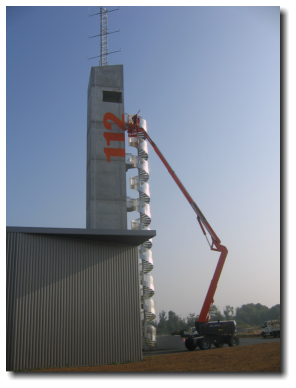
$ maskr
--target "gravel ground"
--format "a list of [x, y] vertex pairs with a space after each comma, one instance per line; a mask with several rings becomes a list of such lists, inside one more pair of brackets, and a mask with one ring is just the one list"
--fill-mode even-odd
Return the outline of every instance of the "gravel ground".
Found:
[[138, 372], [217, 372], [281, 372], [280, 359], [280, 341], [265, 340], [265, 343], [245, 346], [215, 348], [204, 351], [189, 351], [178, 353], [162, 355], [151, 355], [143, 358], [143, 361], [137, 362], [128, 362], [124, 364], [74, 367], [45, 369], [38, 370], [34, 372], [109, 372], [113, 373], [118, 372], [125, 372], [129, 373]]

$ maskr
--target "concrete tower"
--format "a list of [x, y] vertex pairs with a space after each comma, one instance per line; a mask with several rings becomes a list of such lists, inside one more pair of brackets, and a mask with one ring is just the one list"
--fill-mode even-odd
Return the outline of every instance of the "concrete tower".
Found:
[[123, 65], [114, 65], [110, 66], [102, 66], [92, 67], [90, 75], [87, 96], [87, 169], [86, 208], [86, 229], [127, 229], [126, 186], [125, 145], [124, 124], [124, 97], [123, 74]]

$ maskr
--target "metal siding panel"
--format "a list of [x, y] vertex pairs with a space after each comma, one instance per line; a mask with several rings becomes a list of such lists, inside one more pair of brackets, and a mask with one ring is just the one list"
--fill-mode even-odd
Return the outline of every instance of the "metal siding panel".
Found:
[[87, 330], [86, 323], [86, 318], [87, 320], [86, 313], [86, 270], [87, 269], [83, 268], [82, 273], [82, 293], [83, 297], [82, 306], [82, 319], [81, 324], [82, 322], [81, 328], [82, 348], [82, 365], [86, 365], [86, 354], [88, 342], [87, 344], [86, 340], [86, 328]]
[[[21, 333], [20, 338], [22, 340], [21, 345], [22, 348], [20, 360], [20, 364], [24, 366], [25, 369], [29, 368], [32, 361], [31, 355], [36, 354], [36, 337], [32, 335], [32, 324], [34, 325], [37, 319], [36, 314], [38, 310], [38, 306], [34, 309], [31, 310], [31, 297], [32, 278], [34, 281], [37, 277], [31, 275], [32, 268], [34, 269], [30, 255], [28, 255], [29, 249], [29, 242], [24, 239], [24, 249], [20, 258], [21, 268], [22, 268], [21, 273], [25, 275], [21, 277], [22, 283], [22, 287], [20, 291], [19, 299], [20, 303], [20, 307], [22, 310], [22, 323], [20, 326]], [[31, 282], [26, 282], [26, 278], [31, 279]], [[34, 245], [32, 252], [34, 253], [36, 248]], [[33, 340], [34, 350], [31, 345]], [[33, 303], [36, 304], [36, 301], [33, 300]], [[38, 334], [37, 330], [34, 334]], [[31, 318], [31, 317], [33, 317], [33, 323]]]
[[[125, 332], [125, 336], [130, 339], [130, 335], [129, 331], [131, 326], [131, 323], [129, 319], [129, 309], [130, 301], [127, 300], [128, 293], [128, 289], [131, 288], [132, 283], [130, 280], [129, 283], [124, 283], [125, 300], [124, 307], [126, 316], [125, 319], [125, 328], [124, 326]], [[126, 259], [125, 264], [125, 277], [131, 278], [130, 277], [130, 261]], [[130, 361], [130, 343], [129, 341], [126, 345], [125, 350], [125, 358]]]
[[42, 236], [17, 233], [7, 233], [7, 323], [12, 322], [7, 327], [7, 369], [13, 370], [72, 365], [92, 365], [141, 359], [140, 307], [137, 247], [132, 246], [100, 243], [93, 241], [67, 239], [62, 237]]
[[[32, 279], [30, 272], [29, 274], [30, 267], [27, 262], [23, 258], [28, 256], [28, 245], [27, 240], [24, 239], [24, 235], [21, 239], [25, 242], [21, 245], [22, 247], [21, 256], [19, 257], [20, 279], [20, 292], [18, 296], [18, 305], [20, 313], [20, 321], [18, 333], [19, 335], [18, 341], [19, 345], [19, 355], [18, 366], [23, 365], [24, 368], [27, 368], [28, 362], [28, 358], [25, 352], [29, 348], [27, 342], [28, 330], [28, 324], [26, 320], [28, 307], [27, 308], [28, 300], [28, 295], [30, 283], [25, 281], [26, 278]], [[35, 308], [34, 313], [37, 312]]]
[[86, 255], [88, 263], [88, 265], [85, 269], [84, 271], [85, 275], [84, 280], [85, 280], [84, 289], [85, 310], [84, 321], [84, 328], [83, 332], [84, 338], [85, 347], [84, 358], [84, 365], [88, 365], [89, 364], [89, 360], [90, 342], [91, 336], [89, 336], [89, 325], [90, 321], [89, 312], [89, 280], [90, 282], [89, 271], [90, 259], [89, 255]]
[[[42, 364], [40, 365], [44, 365], [43, 356], [43, 342], [44, 338], [43, 333], [43, 327], [44, 323], [43, 317], [44, 301], [43, 303], [44, 287], [44, 274], [45, 270], [44, 265], [45, 263], [41, 248], [41, 244], [36, 241], [36, 261], [38, 262], [36, 282], [36, 286], [38, 290], [36, 294], [37, 301], [36, 322], [36, 343], [37, 347], [36, 351], [37, 359]], [[30, 334], [32, 337], [35, 336], [34, 329], [35, 328], [31, 327], [31, 332]], [[30, 297], [28, 300], [31, 302]]]
[[[8, 259], [11, 250], [10, 247], [10, 240], [8, 234], [6, 237], [6, 249], [8, 253], [6, 259], [6, 295], [7, 299], [6, 306], [6, 328], [11, 327], [12, 323], [13, 306], [12, 304], [13, 282], [11, 274], [13, 270], [14, 263]], [[8, 346], [7, 344], [6, 351], [6, 370], [8, 370], [9, 366], [11, 363], [11, 355], [8, 350]], [[12, 343], [12, 338], [11, 333], [7, 328], [6, 333], [6, 342], [10, 347]]]
[[49, 347], [48, 337], [49, 338], [48, 334], [49, 328], [48, 320], [49, 314], [49, 268], [49, 248], [47, 245], [47, 248], [44, 253], [44, 286], [44, 298], [43, 305], [44, 303], [43, 321], [44, 319], [43, 329], [44, 347], [42, 364], [47, 366], [48, 365], [48, 361], [47, 357], [48, 353], [49, 352], [45, 350]]
[[6, 355], [6, 369], [10, 370], [13, 368], [15, 340], [15, 335], [13, 335], [15, 328], [15, 305], [16, 281], [16, 263], [15, 252], [18, 248], [18, 236], [14, 233], [10, 234], [7, 234], [6, 244], [7, 254], [6, 266], [7, 270], [6, 289], [7, 302], [6, 303], [6, 340], [7, 344]]
[[[104, 351], [103, 357], [103, 361], [104, 363], [108, 363], [109, 357], [109, 348], [106, 343], [106, 342], [109, 337], [110, 333], [109, 334], [110, 326], [108, 325], [109, 321], [109, 316], [108, 303], [107, 296], [109, 292], [108, 288], [110, 283], [110, 273], [108, 272], [107, 265], [107, 260], [103, 260], [102, 265], [102, 272], [107, 277], [102, 279], [103, 288], [102, 293], [103, 315], [101, 318], [101, 325], [103, 322], [103, 332], [102, 341], [101, 345]], [[107, 252], [104, 252], [104, 255], [107, 255]]]
[[50, 267], [49, 276], [49, 315], [48, 319], [49, 323], [49, 328], [48, 332], [49, 338], [49, 345], [50, 343], [48, 350], [49, 353], [48, 358], [48, 362], [47, 366], [54, 365], [54, 357], [55, 359], [54, 350], [55, 333], [54, 326], [54, 284], [53, 282], [55, 269], [54, 256], [54, 249], [55, 251], [54, 240], [49, 246], [48, 250], [49, 254]]
[[116, 257], [117, 253], [117, 246], [112, 246], [113, 250], [112, 254], [113, 260], [109, 260], [106, 262], [110, 265], [109, 272], [111, 277], [110, 290], [110, 299], [109, 303], [110, 309], [110, 335], [109, 339], [110, 343], [110, 364], [112, 361], [114, 353], [116, 355], [117, 331], [114, 325], [117, 325], [120, 323], [116, 322], [117, 313], [116, 315], [116, 306], [117, 308], [115, 295], [116, 289], [116, 274], [118, 271], [118, 267], [116, 268], [114, 261]]
[[15, 328], [16, 316], [16, 297], [15, 297], [17, 290], [16, 291], [17, 284], [16, 280], [17, 276], [17, 262], [16, 257], [18, 249], [18, 237], [15, 233], [11, 233], [13, 234], [7, 236], [7, 241], [9, 241], [9, 249], [7, 252], [7, 261], [10, 265], [11, 271], [7, 273], [7, 285], [10, 284], [10, 288], [7, 291], [7, 301], [6, 305], [7, 309], [7, 314], [10, 318], [10, 322], [8, 322], [7, 330], [7, 370], [11, 370], [14, 366], [15, 342], [15, 334], [16, 326]]
[[70, 350], [71, 342], [70, 340], [71, 336], [71, 318], [70, 320], [71, 312], [71, 305], [72, 301], [71, 294], [71, 283], [72, 265], [73, 261], [71, 260], [72, 254], [73, 256], [72, 247], [70, 243], [68, 246], [68, 261], [69, 259], [68, 270], [69, 274], [66, 276], [65, 283], [65, 309], [66, 313], [65, 322], [65, 334], [64, 332], [65, 340], [65, 365], [67, 366], [72, 364], [70, 364], [71, 358], [71, 354]]
[[[103, 363], [104, 363], [104, 355], [105, 357], [103, 345], [104, 333], [103, 316], [104, 318], [104, 305], [102, 302], [104, 294], [103, 271], [103, 262], [101, 259], [99, 262], [99, 280], [100, 288], [98, 298], [99, 296], [99, 305], [98, 326], [100, 335], [99, 336], [99, 340], [97, 345], [99, 350], [98, 364]], [[104, 254], [104, 245], [102, 248], [103, 252], [101, 253]]]
[[[24, 247], [22, 244], [23, 236], [20, 236], [19, 247], [19, 254], [17, 258], [17, 279], [16, 281], [18, 285], [17, 289], [16, 300], [16, 319], [18, 324], [18, 321], [23, 322], [22, 311], [22, 304], [20, 304], [19, 298], [20, 290], [22, 290], [23, 283], [22, 282], [22, 277], [19, 275], [22, 273], [23, 269], [21, 266], [22, 261], [21, 258], [23, 254], [23, 251]], [[15, 367], [18, 368], [20, 367], [20, 361], [21, 351], [23, 348], [23, 344], [20, 342], [23, 337], [20, 337], [20, 326], [21, 325], [17, 324], [15, 330], [16, 328], [15, 355], [16, 356], [15, 363]]]

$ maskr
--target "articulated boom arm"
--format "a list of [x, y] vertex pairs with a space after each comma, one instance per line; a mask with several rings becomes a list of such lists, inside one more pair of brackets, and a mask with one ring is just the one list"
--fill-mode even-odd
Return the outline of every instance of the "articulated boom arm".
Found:
[[221, 244], [220, 240], [213, 230], [201, 211], [187, 191], [173, 170], [156, 145], [144, 129], [139, 125], [140, 121], [136, 114], [132, 119], [132, 123], [127, 123], [127, 130], [130, 136], [136, 136], [140, 131], [151, 145], [184, 195], [197, 215], [197, 219], [204, 235], [205, 235], [207, 238], [205, 228], [211, 237], [212, 241], [210, 245], [211, 250], [221, 252], [213, 277], [197, 322], [199, 323], [208, 322], [210, 309], [214, 301], [214, 297], [217, 286], [228, 252], [227, 248]]

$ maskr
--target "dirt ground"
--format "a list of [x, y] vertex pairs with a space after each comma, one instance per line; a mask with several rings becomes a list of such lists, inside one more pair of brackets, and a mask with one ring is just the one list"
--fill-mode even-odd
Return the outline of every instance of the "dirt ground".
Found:
[[137, 362], [130, 362], [123, 364], [118, 364], [94, 366], [74, 367], [47, 369], [40, 369], [35, 372], [130, 372], [225, 372], [280, 372], [280, 342], [260, 344], [245, 346], [232, 347], [225, 346], [221, 348], [215, 348], [204, 351], [196, 351], [165, 355], [150, 356], [144, 357], [143, 361]]

